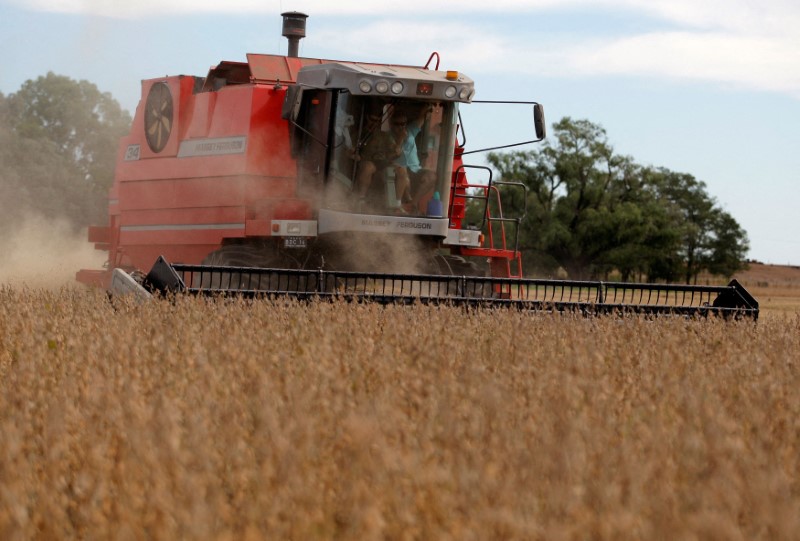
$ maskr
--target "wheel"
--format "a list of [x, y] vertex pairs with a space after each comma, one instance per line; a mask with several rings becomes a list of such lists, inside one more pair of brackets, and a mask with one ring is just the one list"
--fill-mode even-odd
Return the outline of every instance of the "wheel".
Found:
[[[480, 269], [476, 262], [456, 255], [445, 255], [437, 253], [434, 257], [434, 274], [446, 276], [463, 276], [468, 278], [472, 277], [479, 278], [486, 277], [486, 272]], [[469, 280], [465, 281], [457, 280], [453, 280], [452, 284], [448, 284], [448, 292], [461, 297], [469, 297], [480, 298], [491, 297], [492, 289], [490, 284], [479, 280]]]
[[236, 267], [248, 267], [269, 268], [280, 266], [277, 255], [270, 247], [265, 245], [245, 244], [230, 244], [223, 246], [209, 254], [202, 262], [203, 265], [225, 266]]
[[225, 245], [210, 253], [201, 263], [204, 266], [232, 267], [242, 270], [231, 270], [202, 272], [199, 278], [200, 284], [203, 289], [219, 290], [234, 290], [283, 291], [293, 286], [296, 291], [300, 285], [298, 278], [276, 272], [250, 271], [246, 269], [261, 268], [285, 269], [290, 267], [280, 256], [273, 246], [266, 244], [235, 244]]

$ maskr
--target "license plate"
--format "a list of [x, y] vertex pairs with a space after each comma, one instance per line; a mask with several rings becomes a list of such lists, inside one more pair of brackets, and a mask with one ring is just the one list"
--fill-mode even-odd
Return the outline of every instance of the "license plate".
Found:
[[289, 248], [307, 248], [307, 238], [303, 237], [284, 237], [284, 247]]

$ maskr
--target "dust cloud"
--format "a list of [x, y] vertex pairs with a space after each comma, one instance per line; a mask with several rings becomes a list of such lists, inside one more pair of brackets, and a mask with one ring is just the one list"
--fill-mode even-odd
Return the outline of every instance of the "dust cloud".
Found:
[[336, 249], [339, 254], [339, 262], [336, 268], [356, 271], [413, 274], [428, 274], [432, 272], [433, 256], [432, 248], [428, 247], [417, 237], [401, 235], [353, 234], [346, 237], [342, 236], [338, 237], [336, 243]]
[[42, 216], [28, 215], [20, 224], [3, 228], [0, 240], [0, 286], [26, 287], [49, 289], [59, 289], [65, 286], [79, 286], [75, 279], [75, 273], [81, 269], [101, 269], [108, 253], [95, 250], [94, 245], [88, 242], [85, 229], [77, 232], [69, 224], [66, 220], [46, 218]]

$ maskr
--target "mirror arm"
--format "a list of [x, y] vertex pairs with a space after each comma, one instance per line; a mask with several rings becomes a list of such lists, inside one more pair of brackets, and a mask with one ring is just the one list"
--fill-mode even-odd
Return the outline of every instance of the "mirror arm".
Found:
[[469, 154], [489, 151], [502, 149], [514, 147], [529, 144], [536, 143], [541, 141], [545, 138], [538, 139], [500, 146], [492, 147], [485, 148], [481, 149], [462, 152], [461, 155], [465, 155]]
[[[509, 148], [540, 142], [545, 138], [544, 131], [542, 137], [532, 140], [517, 143], [486, 148], [462, 152], [461, 155], [464, 155], [502, 149]], [[537, 107], [541, 108], [541, 103], [534, 101], [521, 101], [499, 100], [472, 100], [472, 103], [504, 104], [510, 104], [533, 105], [535, 112]]]
[[502, 104], [511, 104], [532, 105], [542, 105], [538, 102], [534, 101], [519, 101], [497, 100], [473, 100], [469, 103], [479, 103]]
[[290, 124], [307, 135], [316, 142], [322, 146], [327, 149], [329, 146], [327, 143], [314, 136], [311, 132], [307, 130], [298, 124], [293, 120], [289, 120]]

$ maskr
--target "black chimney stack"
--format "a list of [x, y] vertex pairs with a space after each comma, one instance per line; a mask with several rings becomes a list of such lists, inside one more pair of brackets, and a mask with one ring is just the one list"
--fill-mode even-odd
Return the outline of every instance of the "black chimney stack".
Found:
[[282, 35], [289, 40], [288, 53], [289, 57], [299, 57], [299, 42], [305, 36], [306, 20], [308, 15], [298, 12], [285, 12], [281, 14], [283, 19]]

